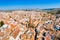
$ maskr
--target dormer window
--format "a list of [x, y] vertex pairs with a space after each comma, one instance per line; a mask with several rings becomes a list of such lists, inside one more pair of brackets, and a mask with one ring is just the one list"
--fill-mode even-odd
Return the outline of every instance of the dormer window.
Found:
[[46, 24], [51, 24], [53, 22], [51, 21], [46, 21]]

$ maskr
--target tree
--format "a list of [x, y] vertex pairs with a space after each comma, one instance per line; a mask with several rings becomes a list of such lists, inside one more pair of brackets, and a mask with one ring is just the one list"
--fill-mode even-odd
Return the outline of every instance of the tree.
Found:
[[60, 14], [60, 10], [59, 9], [56, 13], [56, 14]]

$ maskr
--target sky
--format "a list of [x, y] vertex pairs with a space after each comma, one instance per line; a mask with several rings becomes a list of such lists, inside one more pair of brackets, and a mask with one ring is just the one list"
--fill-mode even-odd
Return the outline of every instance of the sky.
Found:
[[54, 8], [60, 8], [60, 0], [0, 0], [0, 10], [7, 10], [20, 9], [41, 9]]

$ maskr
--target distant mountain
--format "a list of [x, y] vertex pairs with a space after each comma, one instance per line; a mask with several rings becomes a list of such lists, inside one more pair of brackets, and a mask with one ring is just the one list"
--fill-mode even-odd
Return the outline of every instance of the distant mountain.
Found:
[[38, 9], [21, 9], [9, 10], [0, 10], [1, 13], [1, 11], [4, 12], [9, 12], [18, 10], [29, 11], [39, 11], [50, 12], [56, 12], [60, 10], [60, 8], [52, 8], [46, 9], [42, 9], [36, 8]]
[[42, 11], [52, 14], [57, 15], [55, 16], [60, 17], [60, 8], [52, 8], [48, 9], [42, 9]]
[[47, 9], [42, 9], [42, 11], [48, 12], [55, 11], [59, 11], [60, 9], [60, 8], [51, 8]]

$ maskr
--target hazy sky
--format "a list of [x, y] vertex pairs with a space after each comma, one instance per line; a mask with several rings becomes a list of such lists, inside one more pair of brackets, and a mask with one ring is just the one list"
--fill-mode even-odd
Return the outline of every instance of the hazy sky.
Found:
[[0, 0], [0, 10], [4, 10], [13, 9], [29, 9], [27, 8], [31, 9], [29, 8], [34, 9], [40, 8], [39, 9], [52, 8], [60, 8], [60, 0]]

